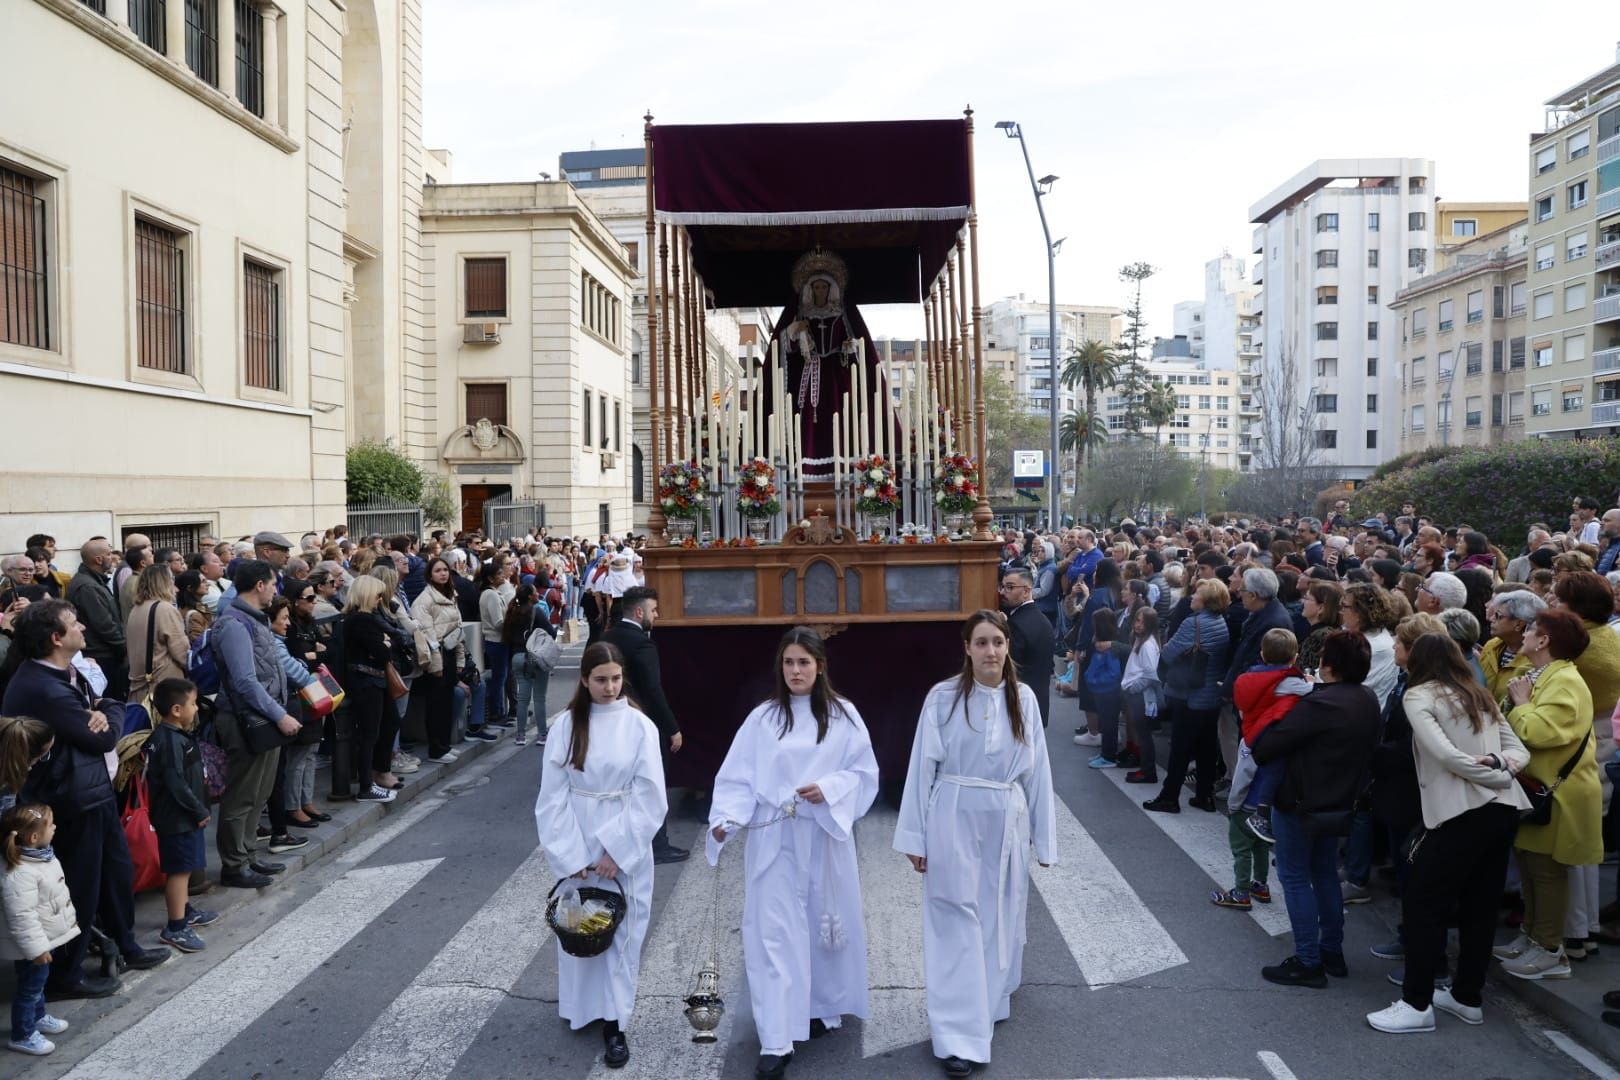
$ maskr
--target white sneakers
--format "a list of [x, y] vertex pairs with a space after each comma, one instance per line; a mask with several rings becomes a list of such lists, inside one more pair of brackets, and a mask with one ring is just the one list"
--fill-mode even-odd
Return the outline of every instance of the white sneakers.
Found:
[[1432, 1001], [1432, 1008], [1441, 1010], [1470, 1025], [1482, 1025], [1484, 1018], [1482, 1007], [1464, 1005], [1456, 1001], [1449, 987], [1435, 991]]
[[1088, 733], [1076, 735], [1072, 739], [1075, 745], [1084, 746], [1100, 746], [1102, 741], [1102, 737], [1100, 733]]
[[1382, 1032], [1399, 1034], [1404, 1033], [1431, 1032], [1435, 1031], [1435, 1016], [1433, 1007], [1420, 1011], [1411, 1006], [1403, 1000], [1397, 1000], [1385, 1009], [1367, 1014], [1367, 1021], [1372, 1028]]
[[1516, 977], [1527, 980], [1558, 979], [1571, 977], [1571, 968], [1561, 945], [1556, 951], [1550, 951], [1533, 942], [1519, 957], [1504, 960], [1502, 964], [1503, 970]]
[[451, 749], [438, 756], [429, 756], [427, 760], [437, 764], [449, 764], [459, 760], [459, 756], [455, 750]]

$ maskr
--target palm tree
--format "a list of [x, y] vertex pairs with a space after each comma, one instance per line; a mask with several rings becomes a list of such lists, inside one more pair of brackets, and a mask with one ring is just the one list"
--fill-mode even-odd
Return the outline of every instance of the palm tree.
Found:
[[1141, 408], [1142, 418], [1154, 427], [1155, 435], [1152, 458], [1152, 468], [1148, 488], [1150, 500], [1155, 495], [1159, 480], [1157, 473], [1157, 451], [1162, 439], [1162, 428], [1174, 418], [1178, 406], [1176, 393], [1168, 383], [1154, 381], [1146, 387]]
[[[1110, 345], [1099, 341], [1085, 340], [1065, 358], [1060, 377], [1063, 386], [1073, 390], [1077, 385], [1083, 389], [1085, 398], [1084, 417], [1097, 417], [1096, 397], [1100, 389], [1111, 387], [1117, 383], [1122, 362]], [[1085, 467], [1087, 444], [1106, 440], [1106, 425], [1099, 423], [1088, 439], [1077, 442], [1077, 483]]]
[[1061, 417], [1059, 431], [1060, 449], [1066, 452], [1074, 452], [1076, 456], [1076, 497], [1075, 514], [1078, 521], [1083, 490], [1082, 477], [1086, 450], [1104, 445], [1107, 440], [1107, 425], [1099, 416], [1097, 424], [1092, 422], [1092, 414], [1082, 410], [1074, 410]]

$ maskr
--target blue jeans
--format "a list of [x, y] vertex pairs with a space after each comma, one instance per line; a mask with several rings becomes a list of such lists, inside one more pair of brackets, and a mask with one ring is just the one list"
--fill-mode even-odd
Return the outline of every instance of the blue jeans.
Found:
[[[482, 726], [484, 713], [485, 699], [484, 685], [482, 681], [475, 682], [470, 690], [458, 680], [453, 690], [453, 700], [452, 713], [453, 717], [465, 717], [466, 721], [463, 730]], [[478, 723], [473, 723], [476, 718]]]
[[510, 658], [509, 651], [505, 643], [485, 642], [483, 647], [485, 663], [484, 681], [488, 708], [486, 713], [477, 717], [478, 722], [475, 726], [482, 726], [486, 719], [500, 719], [506, 715], [505, 691]]
[[544, 736], [547, 730], [547, 699], [550, 675], [525, 651], [514, 658], [514, 669], [516, 677], [516, 734], [521, 737], [525, 734], [531, 707], [535, 715], [535, 729], [538, 736]]
[[1093, 688], [1093, 699], [1097, 715], [1101, 737], [1100, 756], [1111, 761], [1117, 761], [1119, 754], [1119, 721], [1122, 701], [1121, 694], [1117, 689], [1102, 693]]
[[17, 986], [11, 1009], [11, 1041], [21, 1042], [29, 1040], [37, 1029], [38, 1020], [47, 1014], [45, 999], [45, 984], [51, 969], [51, 964], [36, 964], [29, 960], [15, 960], [14, 965]]
[[1365, 810], [1357, 810], [1352, 820], [1351, 832], [1346, 841], [1344, 859], [1346, 879], [1358, 886], [1366, 886], [1370, 877], [1375, 841], [1375, 828], [1371, 813]]
[[1267, 764], [1258, 766], [1244, 802], [1245, 809], [1257, 808], [1261, 806], [1270, 807], [1273, 803], [1275, 794], [1285, 776], [1285, 765], [1278, 760]]
[[1342, 954], [1344, 917], [1342, 892], [1337, 874], [1337, 836], [1312, 837], [1307, 833], [1302, 817], [1273, 808], [1272, 828], [1275, 839], [1274, 855], [1294, 938], [1294, 952], [1302, 964], [1313, 967], [1320, 966], [1323, 952]]

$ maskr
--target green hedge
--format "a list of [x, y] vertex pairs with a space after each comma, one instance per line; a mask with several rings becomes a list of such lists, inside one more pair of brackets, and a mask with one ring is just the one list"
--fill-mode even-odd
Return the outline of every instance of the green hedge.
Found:
[[348, 503], [360, 503], [375, 498], [393, 499], [415, 504], [422, 498], [424, 479], [419, 467], [390, 442], [363, 440], [348, 448], [346, 454], [346, 494]]
[[1468, 448], [1451, 451], [1438, 458], [1369, 481], [1351, 497], [1353, 515], [1361, 519], [1382, 510], [1393, 518], [1404, 501], [1415, 502], [1419, 514], [1428, 516], [1443, 527], [1464, 521], [1507, 550], [1516, 549], [1530, 523], [1544, 520], [1556, 529], [1566, 524], [1574, 497], [1588, 494], [1607, 506], [1613, 506], [1620, 483], [1620, 439], [1559, 441], [1527, 440], [1489, 448]]
[[1432, 446], [1426, 448], [1405, 453], [1382, 463], [1374, 470], [1371, 480], [1379, 480], [1406, 469], [1440, 460], [1464, 451], [1465, 447], [1446, 447]]

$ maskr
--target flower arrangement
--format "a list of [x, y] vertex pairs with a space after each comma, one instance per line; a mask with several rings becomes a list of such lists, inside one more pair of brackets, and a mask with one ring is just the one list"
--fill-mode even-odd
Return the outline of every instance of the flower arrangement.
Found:
[[656, 494], [666, 518], [695, 519], [703, 513], [702, 500], [705, 494], [705, 486], [703, 476], [697, 460], [670, 463], [662, 468], [659, 475]]
[[858, 511], [873, 515], [886, 515], [894, 513], [898, 509], [899, 501], [895, 469], [884, 455], [874, 454], [856, 461], [853, 467], [851, 481]]
[[749, 518], [768, 518], [777, 514], [782, 507], [777, 497], [776, 470], [767, 458], [757, 456], [741, 465], [738, 482], [737, 509], [742, 516]]
[[944, 513], [969, 513], [976, 507], [978, 502], [978, 489], [975, 480], [977, 473], [977, 463], [971, 456], [957, 453], [943, 457], [939, 463], [939, 472], [932, 484], [935, 495], [935, 502]]

